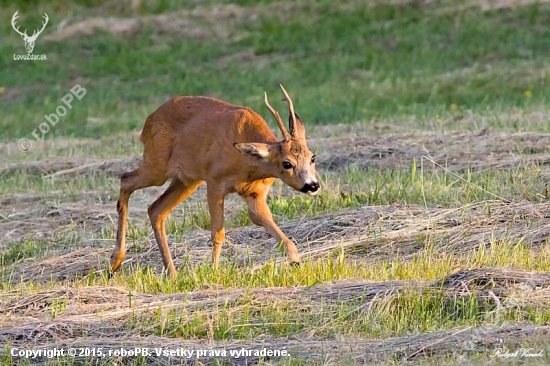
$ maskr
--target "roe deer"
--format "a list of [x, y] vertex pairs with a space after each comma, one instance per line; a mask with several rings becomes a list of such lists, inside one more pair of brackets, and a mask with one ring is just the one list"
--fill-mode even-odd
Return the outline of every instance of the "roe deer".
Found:
[[121, 186], [117, 209], [119, 215], [116, 245], [110, 257], [111, 272], [115, 271], [124, 259], [128, 200], [133, 191], [150, 186], [161, 186], [171, 177], [171, 186], [147, 209], [165, 267], [170, 278], [176, 277], [176, 272], [169, 249], [165, 229], [165, 220], [169, 213], [203, 183], [207, 183], [207, 198], [211, 222], [211, 233], [213, 244], [212, 258], [214, 267], [218, 267], [222, 245], [225, 238], [224, 221], [224, 196], [235, 191], [246, 200], [249, 215], [253, 223], [263, 227], [279, 242], [283, 242], [286, 254], [291, 263], [300, 263], [300, 257], [294, 244], [278, 227], [274, 222], [266, 200], [269, 189], [277, 178], [296, 190], [314, 196], [319, 189], [315, 169], [315, 157], [306, 145], [304, 124], [294, 111], [292, 102], [284, 88], [280, 85], [290, 112], [288, 133], [278, 113], [271, 107], [265, 94], [265, 104], [275, 118], [283, 136], [283, 140], [279, 141], [261, 116], [248, 108], [234, 105], [208, 97], [177, 97], [166, 102], [147, 118], [139, 140], [144, 143], [143, 162], [138, 169], [121, 175]]

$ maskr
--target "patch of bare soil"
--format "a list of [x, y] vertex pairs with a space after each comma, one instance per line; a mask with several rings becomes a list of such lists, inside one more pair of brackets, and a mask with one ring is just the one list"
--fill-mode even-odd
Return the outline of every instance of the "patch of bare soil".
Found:
[[[318, 361], [330, 355], [344, 355], [358, 361], [373, 362], [391, 358], [404, 362], [430, 356], [463, 355], [478, 351], [490, 352], [493, 348], [516, 347], [527, 342], [532, 345], [549, 339], [550, 327], [527, 324], [518, 324], [513, 326], [461, 328], [387, 339], [318, 339], [310, 331], [292, 339], [263, 337], [255, 341], [211, 341], [206, 343], [176, 338], [156, 336], [154, 329], [149, 329], [146, 323], [140, 329], [124, 326], [133, 319], [151, 316], [161, 308], [164, 312], [181, 308], [187, 311], [211, 312], [222, 304], [227, 308], [239, 309], [242, 305], [259, 308], [281, 301], [308, 308], [338, 306], [343, 303], [356, 307], [356, 311], [367, 311], [375, 305], [389, 301], [403, 291], [419, 290], [441, 292], [450, 298], [476, 296], [478, 300], [491, 303], [496, 310], [521, 305], [540, 306], [550, 301], [550, 273], [485, 268], [461, 270], [443, 279], [435, 281], [397, 281], [377, 282], [348, 280], [295, 288], [267, 288], [223, 290], [203, 290], [165, 295], [131, 294], [126, 289], [114, 287], [63, 288], [39, 292], [29, 296], [18, 292], [8, 292], [0, 295], [0, 341], [4, 344], [10, 342], [13, 348], [32, 344], [36, 347], [97, 346], [105, 350], [134, 346], [194, 349], [218, 348], [227, 350], [244, 348], [257, 349], [264, 347], [275, 349], [286, 348], [292, 356]], [[258, 362], [258, 357], [243, 357], [231, 360], [233, 365]], [[174, 364], [181, 361], [161, 357], [154, 359], [155, 364]], [[63, 310], [55, 312], [56, 304], [64, 303]], [[199, 360], [209, 364], [213, 360], [207, 357]]]

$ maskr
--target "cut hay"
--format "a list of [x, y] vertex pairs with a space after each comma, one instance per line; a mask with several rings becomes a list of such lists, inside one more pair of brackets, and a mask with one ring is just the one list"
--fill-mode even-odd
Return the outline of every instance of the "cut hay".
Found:
[[[532, 348], [533, 354], [546, 350], [550, 336], [550, 326], [541, 326], [526, 324], [513, 325], [515, 326], [459, 328], [410, 336], [385, 339], [365, 339], [357, 338], [333, 340], [303, 340], [265, 337], [255, 340], [214, 341], [208, 342], [152, 336], [143, 337], [137, 336], [123, 336], [115, 339], [108, 337], [93, 339], [86, 337], [80, 337], [34, 345], [48, 349], [73, 347], [102, 348], [103, 352], [126, 350], [133, 350], [137, 348], [146, 348], [153, 354], [146, 359], [148, 365], [218, 365], [221, 359], [231, 365], [239, 366], [256, 365], [262, 360], [282, 360], [281, 357], [261, 357], [247, 356], [218, 358], [215, 362], [214, 357], [204, 356], [199, 358], [169, 357], [155, 354], [155, 348], [167, 350], [225, 350], [228, 355], [232, 351], [247, 350], [286, 350], [291, 358], [324, 364], [340, 364], [345, 361], [351, 364], [385, 365], [397, 360], [401, 364], [435, 357], [462, 358], [470, 354], [481, 353], [489, 356], [497, 349], [508, 349], [515, 350], [521, 347]], [[132, 362], [133, 357], [117, 357], [109, 359], [123, 365]], [[85, 362], [86, 357], [76, 357], [76, 361]], [[496, 359], [494, 365], [502, 364], [502, 359]], [[39, 363], [45, 359], [38, 359]]]
[[[442, 166], [451, 171], [457, 172], [466, 170], [505, 169], [528, 164], [548, 165], [550, 161], [550, 134], [533, 133], [529, 132], [519, 133], [510, 133], [488, 130], [448, 133], [420, 132], [405, 134], [399, 133], [368, 137], [347, 133], [347, 137], [309, 138], [308, 143], [310, 148], [318, 152], [317, 169], [322, 170], [344, 170], [351, 166], [362, 168], [409, 168], [414, 158], [419, 165], [423, 161], [426, 169], [440, 170]], [[85, 173], [100, 172], [108, 176], [118, 176], [124, 172], [135, 169], [141, 162], [141, 156], [136, 156], [107, 159], [97, 159], [77, 157], [15, 164], [0, 169], [0, 176], [18, 173], [66, 179]]]
[[[533, 347], [540, 347], [550, 341], [550, 327], [530, 324], [497, 327], [491, 326], [453, 329], [386, 339], [316, 339], [306, 336], [293, 339], [263, 337], [255, 341], [198, 341], [156, 336], [142, 330], [123, 327], [129, 320], [157, 312], [178, 309], [188, 312], [213, 312], [223, 304], [225, 309], [235, 308], [238, 312], [242, 305], [260, 308], [277, 301], [292, 303], [294, 307], [334, 306], [355, 304], [362, 308], [376, 303], [387, 302], [404, 291], [428, 291], [441, 292], [452, 298], [467, 292], [496, 302], [495, 306], [519, 306], [516, 301], [523, 301], [524, 305], [547, 304], [550, 300], [550, 273], [530, 272], [492, 268], [460, 270], [444, 279], [433, 281], [395, 281], [381, 282], [344, 280], [323, 284], [293, 288], [267, 288], [220, 290], [199, 290], [187, 293], [153, 295], [133, 293], [123, 288], [102, 286], [48, 290], [30, 294], [10, 292], [0, 295], [0, 341], [13, 347], [37, 348], [72, 347], [101, 347], [105, 350], [137, 347], [176, 349], [223, 349], [227, 351], [239, 349], [286, 349], [291, 356], [309, 360], [319, 360], [344, 354], [358, 362], [370, 362], [397, 359], [403, 362], [425, 357], [461, 355], [482, 351], [487, 352], [500, 347], [518, 347], [526, 343]], [[157, 357], [150, 359], [155, 364], [177, 364], [182, 360]], [[232, 365], [258, 361], [258, 357], [244, 357], [232, 360]], [[54, 315], [55, 301], [65, 303], [65, 309]], [[212, 357], [198, 358], [189, 359], [211, 364]]]
[[[542, 346], [549, 341], [549, 326], [537, 324], [508, 324], [504, 315], [512, 311], [529, 321], [529, 309], [546, 309], [550, 301], [550, 277], [548, 273], [492, 268], [464, 268], [438, 280], [411, 280], [378, 282], [351, 279], [295, 288], [261, 288], [199, 289], [189, 293], [155, 294], [137, 293], [121, 287], [85, 285], [88, 277], [104, 275], [114, 242], [116, 206], [108, 191], [92, 191], [39, 193], [1, 197], [0, 246], [11, 248], [32, 237], [47, 246], [41, 256], [17, 261], [3, 268], [13, 289], [21, 282], [21, 290], [0, 293], [0, 343], [21, 348], [84, 346], [114, 350], [122, 348], [153, 347], [197, 349], [286, 349], [291, 356], [324, 364], [339, 364], [340, 355], [353, 363], [379, 364], [387, 360], [404, 363], [441, 357], [467, 357], [478, 352], [488, 353], [499, 347]], [[391, 261], [411, 262], [421, 253], [433, 255], [468, 256], [481, 249], [504, 244], [525, 248], [535, 253], [546, 249], [550, 235], [550, 205], [519, 199], [511, 202], [486, 201], [456, 208], [428, 207], [413, 205], [372, 206], [280, 222], [281, 229], [296, 242], [304, 260], [323, 261], [343, 254], [347, 262], [359, 262], [367, 266]], [[325, 325], [304, 329], [288, 340], [270, 335], [244, 340], [184, 339], [173, 336], [159, 336], [157, 315], [191, 313], [195, 316], [219, 315], [221, 307], [234, 314], [260, 310], [276, 305], [308, 311], [336, 314], [339, 308], [348, 307], [357, 314], [370, 314], [369, 310], [390, 306], [409, 294], [416, 296], [440, 296], [448, 303], [473, 299], [488, 314], [483, 327], [464, 327], [425, 333], [411, 330], [406, 336], [382, 339], [370, 339], [322, 335]], [[441, 169], [422, 156], [454, 171], [473, 169], [508, 169], [523, 164], [543, 165], [548, 163], [549, 135], [478, 132], [452, 135], [421, 133], [398, 137], [318, 139], [312, 142], [320, 152], [320, 169], [337, 171], [350, 167], [411, 167], [413, 156], [428, 169]], [[83, 174], [114, 177], [139, 165], [139, 156], [112, 159], [84, 159], [76, 157], [3, 167], [2, 174], [70, 181]], [[276, 242], [260, 227], [227, 228], [227, 241], [223, 248], [222, 259], [244, 271], [256, 271], [274, 258], [284, 262]], [[209, 262], [211, 257], [210, 230], [195, 229], [168, 239], [177, 267]], [[130, 239], [124, 269], [153, 267], [159, 277], [164, 267], [154, 238], [146, 232], [134, 246]], [[149, 230], [146, 207], [161, 192], [160, 188], [137, 192], [131, 199], [130, 224]], [[183, 364], [182, 358], [152, 357], [146, 362], [160, 365]], [[233, 364], [259, 363], [259, 357], [249, 356], [228, 360]], [[214, 363], [212, 356], [188, 361], [206, 364]], [[24, 290], [30, 282], [42, 290]], [[129, 363], [131, 358], [114, 359], [119, 364]], [[195, 199], [204, 200], [204, 192], [197, 192]], [[174, 212], [177, 221], [182, 212]], [[461, 145], [472, 147], [465, 152]]]
[[33, 162], [11, 165], [0, 170], [0, 175], [5, 175], [22, 174], [32, 176], [40, 176], [44, 178], [68, 178], [97, 171], [102, 172], [108, 176], [119, 176], [126, 171], [130, 171], [138, 167], [142, 160], [138, 155], [134, 157], [126, 158], [103, 159], [85, 158], [75, 158], [59, 160], [45, 160]]
[[[372, 206], [304, 219], [288, 220], [279, 224], [280, 228], [297, 243], [304, 260], [320, 258], [343, 251], [348, 259], [354, 259], [369, 264], [376, 262], [396, 260], [409, 261], [420, 252], [426, 249], [425, 240], [435, 242], [434, 253], [460, 255], [501, 242], [518, 243], [537, 251], [548, 242], [550, 235], [550, 204], [524, 201], [507, 203], [495, 201], [472, 204], [459, 208], [424, 208], [420, 206]], [[90, 243], [86, 243], [86, 248], [63, 248], [59, 254], [62, 259], [57, 261], [53, 252], [50, 259], [34, 260], [31, 267], [25, 262], [14, 265], [7, 269], [13, 278], [43, 282], [58, 279], [74, 279], [95, 271], [102, 271], [114, 244], [112, 240], [95, 240], [92, 249]], [[274, 258], [279, 262], [286, 260], [279, 256], [277, 243], [260, 227], [250, 226], [241, 228], [227, 229], [227, 241], [223, 248], [222, 260], [236, 261], [241, 265], [253, 264], [259, 266]], [[211, 254], [210, 230], [195, 230], [186, 233], [180, 243], [169, 240], [176, 267], [181, 266], [184, 261], [195, 264], [209, 261]], [[152, 236], [146, 250], [134, 254], [130, 248], [125, 264], [135, 263], [155, 267], [160, 274], [162, 270], [162, 260]], [[92, 212], [96, 212], [98, 222], [96, 227], [109, 227], [113, 225], [111, 218], [116, 216], [113, 206], [108, 214], [98, 209], [87, 208], [79, 214], [73, 214], [65, 219], [76, 223], [86, 219], [89, 226], [93, 217]], [[49, 234], [54, 234], [65, 227], [47, 220]], [[38, 226], [40, 222], [35, 216], [31, 223]]]
[[319, 139], [311, 140], [310, 144], [319, 148], [324, 153], [319, 155], [319, 168], [329, 170], [338, 170], [345, 169], [352, 165], [359, 168], [375, 167], [383, 169], [391, 167], [402, 167], [409, 168], [412, 164], [413, 159], [426, 170], [439, 170], [443, 167], [451, 171], [458, 172], [467, 170], [508, 169], [522, 165], [546, 165], [550, 163], [550, 135], [537, 133], [516, 133], [512, 134], [488, 130], [470, 132], [452, 133], [447, 134], [422, 132], [407, 134], [390, 134], [379, 137], [350, 137]]

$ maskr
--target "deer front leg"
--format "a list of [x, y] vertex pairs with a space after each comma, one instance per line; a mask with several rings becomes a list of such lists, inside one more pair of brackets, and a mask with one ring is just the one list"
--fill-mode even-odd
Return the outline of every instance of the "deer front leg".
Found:
[[248, 212], [252, 222], [257, 225], [264, 227], [279, 243], [283, 242], [286, 255], [291, 264], [300, 264], [300, 258], [295, 245], [279, 228], [273, 220], [272, 215], [266, 201], [266, 194], [256, 193], [250, 193], [245, 197], [248, 208]]
[[124, 259], [126, 252], [126, 244], [127, 216], [128, 202], [130, 195], [127, 191], [121, 190], [117, 204], [118, 220], [117, 233], [117, 237], [115, 246], [110, 257], [110, 271], [111, 273], [115, 271], [119, 268], [121, 264]]
[[221, 250], [225, 237], [224, 220], [224, 194], [220, 191], [219, 187], [212, 186], [212, 184], [207, 185], [207, 197], [211, 222], [211, 234], [213, 245], [212, 261], [215, 269], [218, 269]]

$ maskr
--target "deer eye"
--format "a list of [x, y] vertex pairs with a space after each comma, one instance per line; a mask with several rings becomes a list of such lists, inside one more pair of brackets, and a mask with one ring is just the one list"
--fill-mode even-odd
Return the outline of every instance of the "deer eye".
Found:
[[286, 161], [285, 160], [282, 164], [283, 168], [289, 170], [287, 169], [292, 169], [293, 167], [291, 163]]
[[311, 159], [311, 163], [314, 164], [315, 163], [316, 155], [313, 155]]

